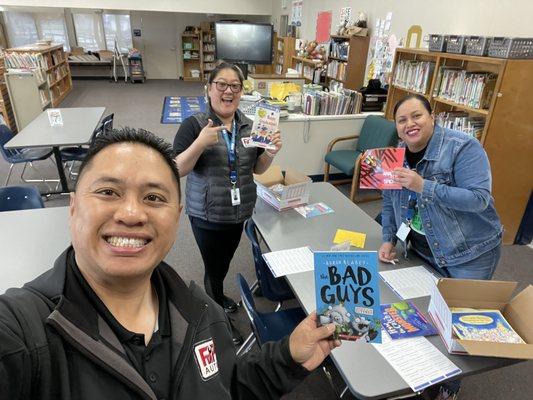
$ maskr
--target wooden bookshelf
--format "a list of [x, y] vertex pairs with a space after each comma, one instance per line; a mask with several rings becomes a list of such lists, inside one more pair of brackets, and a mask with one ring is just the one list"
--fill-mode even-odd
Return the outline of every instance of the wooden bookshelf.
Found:
[[46, 74], [51, 96], [51, 107], [58, 107], [62, 101], [72, 89], [72, 81], [70, 69], [62, 44], [54, 44], [48, 45], [32, 44], [30, 45], [7, 49], [7, 52], [16, 53], [41, 53], [47, 66], [43, 69]]
[[[393, 67], [394, 73], [399, 60], [414, 60], [435, 62], [435, 67], [427, 89], [423, 95], [429, 100], [436, 115], [444, 111], [462, 111], [474, 116], [481, 116], [486, 119], [480, 140], [489, 157], [493, 182], [492, 189], [495, 205], [505, 229], [503, 240], [504, 244], [512, 244], [515, 238], [532, 190], [533, 174], [533, 126], [530, 115], [533, 108], [533, 60], [524, 60], [504, 59], [433, 52], [417, 49], [397, 49]], [[441, 66], [456, 67], [472, 72], [487, 72], [497, 75], [494, 90], [487, 108], [474, 108], [437, 97], [438, 87], [437, 77]], [[386, 108], [386, 118], [393, 120], [393, 107], [396, 102], [412, 91], [390, 84]]]
[[13, 111], [5, 79], [5, 72], [6, 74], [4, 59], [3, 57], [0, 57], [0, 113], [2, 116], [5, 123], [10, 129], [13, 133], [17, 133], [17, 128]]
[[[198, 30], [198, 33], [190, 33], [186, 32], [181, 35], [181, 44], [183, 55], [182, 59], [183, 61], [183, 80], [188, 81], [202, 81], [203, 77], [202, 70], [203, 72], [203, 53], [202, 32]], [[197, 77], [193, 75], [192, 71], [198, 71]]]
[[291, 68], [298, 70], [301, 68], [297, 67], [300, 65], [302, 66], [301, 70], [299, 71], [300, 75], [299, 76], [303, 78], [308, 82], [313, 82], [313, 74], [315, 70], [323, 65], [324, 61], [322, 60], [315, 60], [301, 57], [297, 56], [291, 56]]
[[[369, 37], [357, 36], [349, 36], [331, 35], [330, 49], [335, 44], [348, 43], [349, 47], [348, 54], [344, 57], [328, 57], [327, 85], [333, 80], [343, 83], [343, 87], [354, 90], [359, 90], [364, 84], [366, 66], [369, 44]], [[333, 65], [337, 65], [337, 74], [329, 73], [334, 71]]]
[[290, 66], [291, 68], [292, 57], [295, 53], [295, 38], [291, 37], [276, 37], [274, 45], [274, 69], [276, 74], [285, 74]]
[[216, 60], [215, 56], [216, 52], [215, 41], [215, 31], [214, 22], [204, 22], [201, 24], [202, 46], [202, 79], [207, 80], [209, 76], [210, 71], [212, 71], [216, 64]]

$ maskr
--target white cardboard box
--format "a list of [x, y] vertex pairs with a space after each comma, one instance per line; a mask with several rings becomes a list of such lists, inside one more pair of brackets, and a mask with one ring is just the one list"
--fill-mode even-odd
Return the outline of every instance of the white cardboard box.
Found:
[[[287, 168], [284, 176], [280, 166], [276, 165], [272, 165], [267, 171], [260, 175], [253, 175], [257, 186], [257, 195], [279, 211], [286, 209], [293, 208], [303, 204], [307, 204], [309, 200], [310, 186], [309, 186], [312, 181], [309, 177], [291, 168]], [[283, 190], [279, 195], [268, 188], [276, 184], [281, 184], [285, 186]]]
[[[517, 286], [517, 282], [452, 279], [443, 278], [433, 287], [428, 311], [449, 353], [456, 354], [497, 357], [524, 359], [533, 359], [533, 321], [531, 317], [533, 313], [533, 285], [530, 285], [514, 297], [510, 297]], [[480, 309], [497, 309], [502, 313], [507, 321], [526, 343], [522, 344], [486, 342], [487, 341], [459, 340], [453, 335], [452, 324], [452, 314], [449, 307], [466, 307]]]

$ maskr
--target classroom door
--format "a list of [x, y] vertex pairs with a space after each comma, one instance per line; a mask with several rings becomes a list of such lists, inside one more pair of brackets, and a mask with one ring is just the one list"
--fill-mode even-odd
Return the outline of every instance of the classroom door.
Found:
[[176, 49], [176, 23], [174, 13], [154, 12], [144, 12], [142, 15], [142, 32], [143, 38], [144, 56], [143, 60], [148, 79], [177, 79], [178, 75], [178, 65]]

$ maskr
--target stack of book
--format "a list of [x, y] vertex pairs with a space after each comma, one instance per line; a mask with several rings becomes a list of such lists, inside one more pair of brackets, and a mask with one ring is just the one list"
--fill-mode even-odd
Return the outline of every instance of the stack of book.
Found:
[[395, 86], [411, 90], [423, 94], [427, 92], [435, 66], [434, 62], [406, 60], [399, 60], [396, 66], [393, 82]]
[[447, 100], [473, 108], [485, 109], [489, 108], [497, 77], [495, 74], [484, 72], [471, 72], [460, 69], [449, 67], [444, 67], [440, 69], [435, 86], [436, 96], [442, 99]]
[[302, 106], [304, 114], [311, 115], [337, 115], [352, 114], [356, 113], [359, 108], [360, 97], [357, 92], [349, 89], [343, 89], [339, 92], [311, 91], [304, 93], [303, 104]]
[[437, 124], [441, 125], [441, 126], [468, 134], [470, 136], [480, 139], [485, 125], [485, 118], [481, 117], [474, 117], [465, 112], [456, 111], [452, 112], [442, 112], [437, 115]]

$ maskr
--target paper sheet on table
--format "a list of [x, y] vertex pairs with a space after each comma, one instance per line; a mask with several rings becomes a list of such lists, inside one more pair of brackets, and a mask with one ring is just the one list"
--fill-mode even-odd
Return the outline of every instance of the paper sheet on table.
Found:
[[424, 337], [420, 337], [396, 340], [392, 341], [385, 331], [382, 331], [382, 344], [372, 344], [376, 349], [405, 381], [415, 393], [427, 387], [461, 373], [461, 369], [457, 366], [444, 355]]
[[267, 253], [263, 254], [263, 257], [273, 274], [276, 278], [290, 274], [314, 270], [314, 260], [313, 253], [309, 247], [300, 247], [302, 248], [297, 248]]
[[357, 232], [340, 229], [338, 229], [332, 242], [337, 244], [342, 243], [346, 241], [350, 241], [350, 244], [355, 247], [364, 248], [366, 238], [366, 234], [364, 233]]
[[437, 283], [438, 279], [431, 273], [422, 266], [415, 266], [417, 267], [412, 267], [380, 272], [381, 277], [388, 285], [401, 299], [405, 300], [419, 297], [428, 296], [431, 294], [432, 287]]

